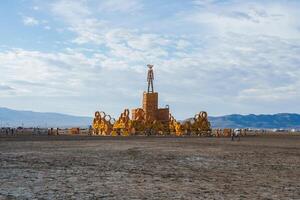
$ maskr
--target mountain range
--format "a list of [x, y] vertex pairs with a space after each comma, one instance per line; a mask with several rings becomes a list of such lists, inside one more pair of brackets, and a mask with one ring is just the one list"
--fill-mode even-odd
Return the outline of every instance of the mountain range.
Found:
[[[93, 117], [87, 117], [75, 116], [57, 113], [47, 113], [27, 111], [22, 111], [14, 110], [6, 108], [0, 108], [0, 126], [11, 126], [18, 127], [16, 126], [33, 127], [87, 127], [92, 124]], [[280, 113], [278, 114], [272, 114], [253, 115], [255, 114], [243, 115], [236, 114], [214, 117], [209, 117], [209, 121], [211, 122], [213, 128], [253, 128], [286, 129], [291, 128], [300, 129], [300, 114], [284, 113]]]
[[27, 111], [19, 111], [6, 108], [0, 108], [0, 126], [10, 126], [17, 127], [21, 126], [28, 127], [87, 127], [92, 123], [92, 119], [91, 117], [87, 117], [75, 116], [57, 113], [47, 113]]
[[277, 114], [267, 114], [253, 115], [255, 114], [243, 115], [235, 114], [223, 116], [215, 117], [209, 117], [209, 120], [214, 128], [228, 128], [226, 127], [235, 128], [259, 128], [264, 129], [262, 128], [269, 129], [299, 129], [300, 127], [300, 116], [299, 114], [287, 113], [279, 113]]

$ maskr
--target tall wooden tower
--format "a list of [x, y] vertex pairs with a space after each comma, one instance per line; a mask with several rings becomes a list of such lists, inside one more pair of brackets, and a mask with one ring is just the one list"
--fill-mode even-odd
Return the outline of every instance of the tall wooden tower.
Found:
[[[154, 76], [153, 65], [146, 65], [148, 66], [148, 70], [147, 79], [148, 85], [147, 92], [143, 92], [142, 108], [144, 112], [146, 121], [152, 121], [156, 120], [157, 121], [168, 122], [169, 120], [169, 108], [158, 108], [158, 93], [154, 92], [154, 88], [153, 84]], [[133, 111], [132, 109], [132, 119], [135, 120], [135, 111], [138, 109], [134, 109]]]

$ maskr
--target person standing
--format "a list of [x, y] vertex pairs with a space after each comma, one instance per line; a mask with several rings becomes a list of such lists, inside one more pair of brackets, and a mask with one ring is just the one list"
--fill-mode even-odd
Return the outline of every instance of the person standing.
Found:
[[154, 66], [149, 64], [147, 65], [149, 69], [148, 70], [147, 78], [148, 86], [148, 91], [146, 92], [151, 93], [149, 92], [153, 93], [154, 91], [153, 83], [154, 77], [153, 69], [152, 69], [153, 67]]

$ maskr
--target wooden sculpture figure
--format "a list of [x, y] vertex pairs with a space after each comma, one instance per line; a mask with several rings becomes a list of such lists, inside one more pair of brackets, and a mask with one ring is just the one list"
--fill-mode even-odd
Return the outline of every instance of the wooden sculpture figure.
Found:
[[154, 91], [153, 86], [154, 75], [152, 67], [153, 69], [153, 65], [147, 64], [149, 65], [147, 65], [149, 69], [148, 70], [147, 78], [148, 86], [148, 93], [152, 92], [151, 93], [155, 92]]

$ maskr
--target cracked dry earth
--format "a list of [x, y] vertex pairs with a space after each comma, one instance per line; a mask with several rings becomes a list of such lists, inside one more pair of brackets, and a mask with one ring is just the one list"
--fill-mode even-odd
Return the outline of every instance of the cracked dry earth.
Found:
[[121, 138], [78, 136], [17, 136], [13, 137], [0, 137], [0, 199], [300, 199], [300, 136], [275, 136], [245, 137], [238, 141], [231, 142], [229, 138], [173, 138], [139, 137]]

